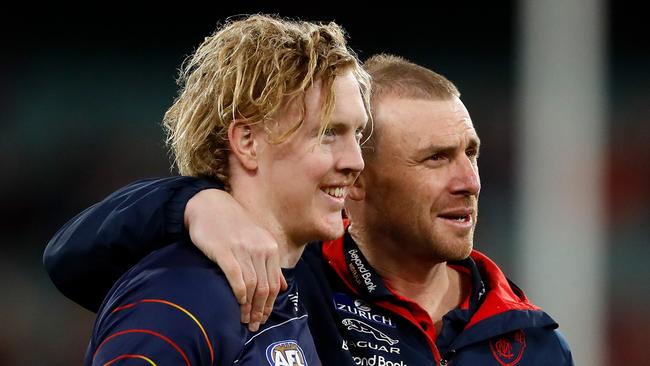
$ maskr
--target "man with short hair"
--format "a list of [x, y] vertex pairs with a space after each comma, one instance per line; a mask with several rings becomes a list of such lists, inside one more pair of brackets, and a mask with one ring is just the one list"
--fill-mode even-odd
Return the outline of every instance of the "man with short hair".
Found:
[[[363, 65], [373, 78], [372, 104], [374, 131], [363, 150], [366, 167], [350, 190], [345, 204], [350, 225], [343, 238], [309, 245], [296, 269], [301, 294], [310, 314], [309, 324], [320, 356], [325, 364], [338, 365], [573, 365], [571, 353], [555, 322], [526, 298], [522, 291], [509, 281], [494, 262], [472, 248], [480, 184], [477, 164], [480, 142], [468, 113], [455, 86], [445, 78], [427, 69], [395, 56], [377, 55]], [[246, 232], [253, 224], [244, 216], [225, 215], [232, 207], [227, 195], [217, 190], [206, 190], [187, 200], [197, 189], [191, 187], [193, 182], [177, 182], [172, 178], [154, 183], [164, 193], [134, 203], [119, 221], [110, 219], [100, 208], [115, 207], [126, 200], [124, 193], [142, 198], [153, 191], [151, 187], [128, 186], [120, 195], [103, 202], [80, 219], [87, 225], [96, 226], [100, 223], [124, 240], [108, 242], [88, 234], [70, 239], [78, 231], [68, 226], [50, 243], [50, 247], [82, 251], [102, 268], [115, 268], [100, 252], [118, 253], [121, 247], [144, 253], [154, 249], [153, 242], [181, 229], [173, 225], [153, 233], [135, 243], [124, 234], [132, 227], [162, 212], [183, 211], [185, 223], [195, 244], [207, 252], [214, 252], [216, 237], [223, 243], [224, 230], [211, 230], [215, 225]], [[63, 268], [62, 261], [80, 257], [70, 252], [61, 254], [48, 250], [45, 257], [51, 274], [70, 288], [74, 275], [90, 272], [79, 268]], [[238, 267], [226, 260], [220, 265], [241, 268], [264, 261], [254, 252], [251, 259], [241, 260]], [[178, 210], [178, 196], [185, 197], [186, 208]], [[129, 258], [115, 258], [125, 265]]]

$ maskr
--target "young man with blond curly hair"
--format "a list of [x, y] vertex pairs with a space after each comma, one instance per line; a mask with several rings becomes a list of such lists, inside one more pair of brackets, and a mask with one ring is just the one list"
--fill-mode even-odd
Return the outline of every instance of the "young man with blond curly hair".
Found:
[[286, 20], [269, 16], [255, 15], [227, 23], [206, 39], [183, 66], [179, 95], [163, 119], [177, 168], [183, 176], [197, 176], [222, 181], [228, 191], [257, 224], [266, 229], [278, 243], [279, 253], [273, 265], [282, 269], [288, 288], [275, 302], [268, 321], [254, 334], [240, 320], [239, 299], [235, 298], [222, 271], [184, 238], [145, 257], [122, 276], [112, 288], [100, 307], [84, 365], [101, 365], [128, 362], [156, 365], [320, 365], [307, 323], [307, 315], [295, 284], [294, 269], [308, 241], [337, 238], [345, 231], [340, 216], [346, 193], [364, 166], [360, 149], [360, 136], [369, 119], [369, 77], [347, 46], [343, 31], [335, 24], [319, 24]]

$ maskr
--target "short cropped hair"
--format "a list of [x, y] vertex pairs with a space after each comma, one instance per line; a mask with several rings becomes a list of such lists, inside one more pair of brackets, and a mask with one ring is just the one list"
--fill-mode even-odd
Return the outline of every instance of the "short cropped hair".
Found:
[[440, 100], [448, 99], [452, 97], [460, 97], [460, 92], [454, 84], [443, 76], [431, 70], [411, 62], [401, 57], [388, 54], [379, 54], [371, 57], [364, 63], [363, 67], [370, 75], [372, 79], [372, 101], [388, 95], [400, 98]]
[[[443, 76], [427, 68], [420, 66], [401, 57], [388, 54], [377, 54], [369, 58], [363, 65], [364, 69], [370, 74], [372, 81], [371, 105], [374, 109], [382, 98], [389, 97], [412, 99], [437, 100], [445, 100], [460, 96], [459, 90], [453, 83]], [[363, 154], [365, 159], [371, 158], [376, 148], [376, 142], [380, 133], [381, 127], [377, 126], [375, 118], [372, 128], [372, 134], [364, 133], [369, 137], [364, 145]]]
[[234, 120], [243, 120], [252, 124], [269, 122], [288, 103], [295, 100], [302, 101], [302, 117], [281, 136], [270, 136], [270, 142], [277, 143], [285, 140], [303, 124], [305, 110], [304, 96], [307, 89], [320, 79], [325, 98], [322, 108], [321, 136], [327, 127], [334, 103], [333, 82], [336, 76], [350, 69], [358, 82], [369, 119], [370, 117], [370, 78], [361, 66], [356, 54], [348, 47], [344, 30], [335, 23], [323, 24], [289, 20], [273, 16], [256, 14], [237, 20], [229, 20], [208, 37], [182, 65], [178, 81], [180, 88], [179, 95], [164, 117], [163, 124], [167, 133], [167, 142], [172, 151], [175, 164], [182, 175], [215, 177], [228, 186], [228, 127]]

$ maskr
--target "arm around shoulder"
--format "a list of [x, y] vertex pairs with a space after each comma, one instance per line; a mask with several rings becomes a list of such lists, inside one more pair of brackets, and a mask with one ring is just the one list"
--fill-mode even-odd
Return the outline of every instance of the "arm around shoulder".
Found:
[[113, 284], [125, 271], [150, 252], [174, 241], [183, 234], [183, 214], [187, 201], [197, 192], [206, 188], [220, 187], [217, 183], [206, 179], [190, 177], [171, 177], [167, 178], [142, 180], [131, 184], [115, 192], [102, 201], [85, 210], [66, 223], [50, 240], [44, 252], [43, 263], [51, 279], [61, 292], [75, 302], [92, 311], [96, 311], [104, 297]]

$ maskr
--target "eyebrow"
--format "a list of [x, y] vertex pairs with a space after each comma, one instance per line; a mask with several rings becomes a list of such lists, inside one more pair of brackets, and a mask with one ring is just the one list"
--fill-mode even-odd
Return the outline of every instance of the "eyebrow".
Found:
[[481, 144], [481, 141], [478, 135], [474, 134], [474, 135], [470, 137], [470, 140], [468, 145], [469, 147], [480, 148]]
[[[433, 143], [417, 150], [416, 153], [418, 156], [423, 155], [428, 155], [434, 153], [439, 153], [448, 154], [453, 152], [459, 147], [454, 144], [433, 144]], [[469, 141], [467, 145], [468, 148], [473, 148], [480, 149], [481, 143], [480, 138], [474, 134], [469, 137]]]
[[369, 122], [369, 120], [365, 118], [365, 121], [359, 120], [355, 120], [353, 123], [353, 127], [348, 124], [343, 122], [337, 121], [331, 121], [328, 126], [331, 128], [340, 129], [345, 129], [350, 128], [354, 129], [359, 128], [365, 128]]

